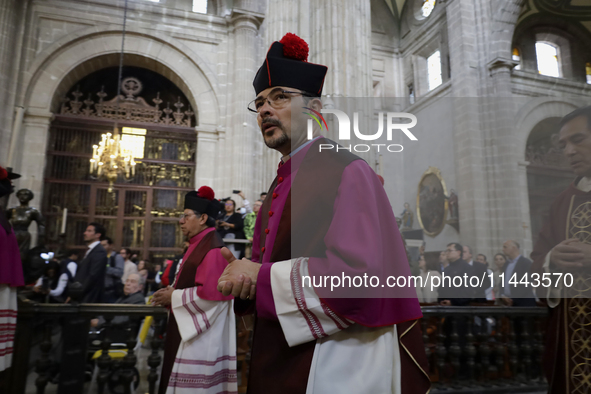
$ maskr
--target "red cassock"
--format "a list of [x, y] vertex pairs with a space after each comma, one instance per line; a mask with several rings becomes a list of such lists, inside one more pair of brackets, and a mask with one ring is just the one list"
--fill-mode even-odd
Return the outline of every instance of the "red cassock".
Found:
[[384, 284], [388, 276], [411, 275], [403, 243], [387, 196], [376, 174], [363, 160], [347, 151], [319, 150], [321, 144], [337, 144], [320, 137], [293, 152], [290, 160], [281, 165], [257, 218], [253, 243], [253, 260], [262, 263], [257, 282], [256, 302], [236, 300], [235, 309], [238, 314], [256, 312], [248, 390], [250, 394], [267, 393], [379, 392], [426, 393], [430, 386], [425, 353], [418, 321], [422, 316], [414, 288], [391, 288], [378, 286], [342, 287], [334, 290], [305, 283], [305, 278], [330, 276], [349, 277], [376, 276]]
[[[569, 288], [565, 287], [554, 294], [549, 294], [550, 318], [546, 333], [546, 349], [544, 359], [544, 367], [550, 388], [548, 393], [591, 393], [591, 383], [588, 370], [591, 365], [591, 326], [588, 321], [591, 314], [591, 273], [587, 271], [573, 272], [573, 286]], [[583, 191], [576, 186], [581, 180], [578, 179], [560, 194], [550, 207], [550, 215], [541, 232], [531, 255], [533, 262], [532, 271], [541, 274], [553, 270], [548, 265], [548, 255], [554, 246], [567, 239], [577, 238], [584, 243], [591, 244], [591, 191]], [[542, 298], [548, 296], [547, 288], [539, 287], [538, 295]]]
[[14, 333], [16, 328], [17, 308], [17, 296], [16, 287], [24, 285], [23, 273], [19, 249], [14, 231], [5, 216], [4, 212], [0, 207], [0, 372], [11, 366], [12, 358]]

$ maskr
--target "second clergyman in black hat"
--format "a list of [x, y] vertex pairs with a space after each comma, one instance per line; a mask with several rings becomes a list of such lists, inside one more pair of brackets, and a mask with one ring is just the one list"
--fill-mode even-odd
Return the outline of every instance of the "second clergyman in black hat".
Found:
[[[218, 279], [228, 264], [219, 251], [224, 243], [215, 230], [215, 220], [220, 210], [220, 203], [215, 198], [215, 192], [209, 187], [203, 186], [196, 191], [191, 191], [185, 196], [184, 209], [179, 221], [182, 234], [189, 239], [190, 244], [178, 266], [174, 284], [156, 292], [153, 297], [153, 303], [170, 308], [163, 365], [159, 390], [160, 394], [177, 392], [178, 388], [197, 390], [207, 388], [206, 392], [237, 392], [236, 366], [235, 319], [232, 307], [233, 296], [224, 296], [217, 291]], [[204, 378], [187, 379], [191, 376]]]

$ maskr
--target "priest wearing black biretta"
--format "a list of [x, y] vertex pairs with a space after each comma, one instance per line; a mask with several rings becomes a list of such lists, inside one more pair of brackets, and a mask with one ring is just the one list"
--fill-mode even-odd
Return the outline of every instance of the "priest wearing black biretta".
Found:
[[[398, 393], [426, 393], [429, 389], [425, 352], [418, 321], [422, 315], [415, 289], [409, 286], [394, 289], [346, 284], [335, 288], [311, 283], [311, 278], [376, 277], [384, 284], [388, 277], [410, 277], [410, 271], [403, 242], [385, 190], [373, 169], [357, 156], [346, 150], [319, 150], [320, 146], [336, 146], [335, 142], [323, 138], [320, 133], [327, 130], [322, 114], [321, 96], [328, 67], [308, 62], [308, 44], [294, 34], [288, 33], [279, 41], [272, 44], [253, 81], [256, 97], [247, 108], [255, 114], [265, 144], [283, 154], [276, 176], [260, 211], [254, 231], [252, 260], [236, 260], [222, 248], [229, 264], [219, 281], [218, 290], [237, 297], [235, 310], [239, 315], [256, 311], [248, 386], [248, 394]], [[308, 124], [313, 128], [310, 139]]]
[[164, 360], [160, 383], [159, 393], [164, 394], [237, 392], [235, 320], [232, 305], [234, 297], [221, 295], [217, 290], [217, 281], [227, 264], [218, 250], [224, 245], [222, 240], [215, 230], [215, 220], [220, 210], [220, 202], [216, 200], [214, 191], [205, 185], [198, 190], [187, 193], [184, 202], [184, 212], [180, 216], [179, 222], [182, 233], [189, 240], [190, 245], [179, 264], [173, 284], [156, 292], [153, 297], [153, 304], [169, 307], [170, 312], [166, 338]]

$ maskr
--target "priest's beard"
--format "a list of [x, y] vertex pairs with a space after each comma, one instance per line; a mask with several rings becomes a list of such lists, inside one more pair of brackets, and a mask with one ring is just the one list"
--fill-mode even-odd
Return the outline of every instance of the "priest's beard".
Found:
[[290, 143], [290, 139], [286, 132], [284, 127], [280, 121], [275, 119], [267, 119], [262, 121], [265, 123], [270, 123], [274, 125], [281, 130], [281, 134], [279, 136], [269, 139], [264, 137], [264, 141], [267, 146], [272, 149], [276, 149], [277, 150], [283, 146]]

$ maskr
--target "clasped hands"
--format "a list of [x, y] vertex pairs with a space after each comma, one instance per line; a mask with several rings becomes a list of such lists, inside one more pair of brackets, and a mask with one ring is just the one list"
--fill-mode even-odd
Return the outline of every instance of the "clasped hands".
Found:
[[221, 249], [222, 256], [227, 260], [228, 265], [224, 270], [218, 281], [218, 285], [217, 290], [221, 292], [224, 296], [230, 295], [244, 299], [254, 300], [256, 292], [256, 283], [261, 264], [253, 262], [244, 258], [240, 260], [236, 259], [228, 248], [225, 247]]
[[160, 289], [153, 294], [151, 301], [153, 305], [166, 307], [171, 305], [172, 294], [175, 289], [171, 286], [166, 286], [168, 287]]
[[550, 256], [551, 262], [564, 271], [578, 270], [587, 267], [591, 266], [591, 245], [580, 242], [580, 240], [574, 238], [572, 239], [568, 239], [555, 246], [552, 251]]

